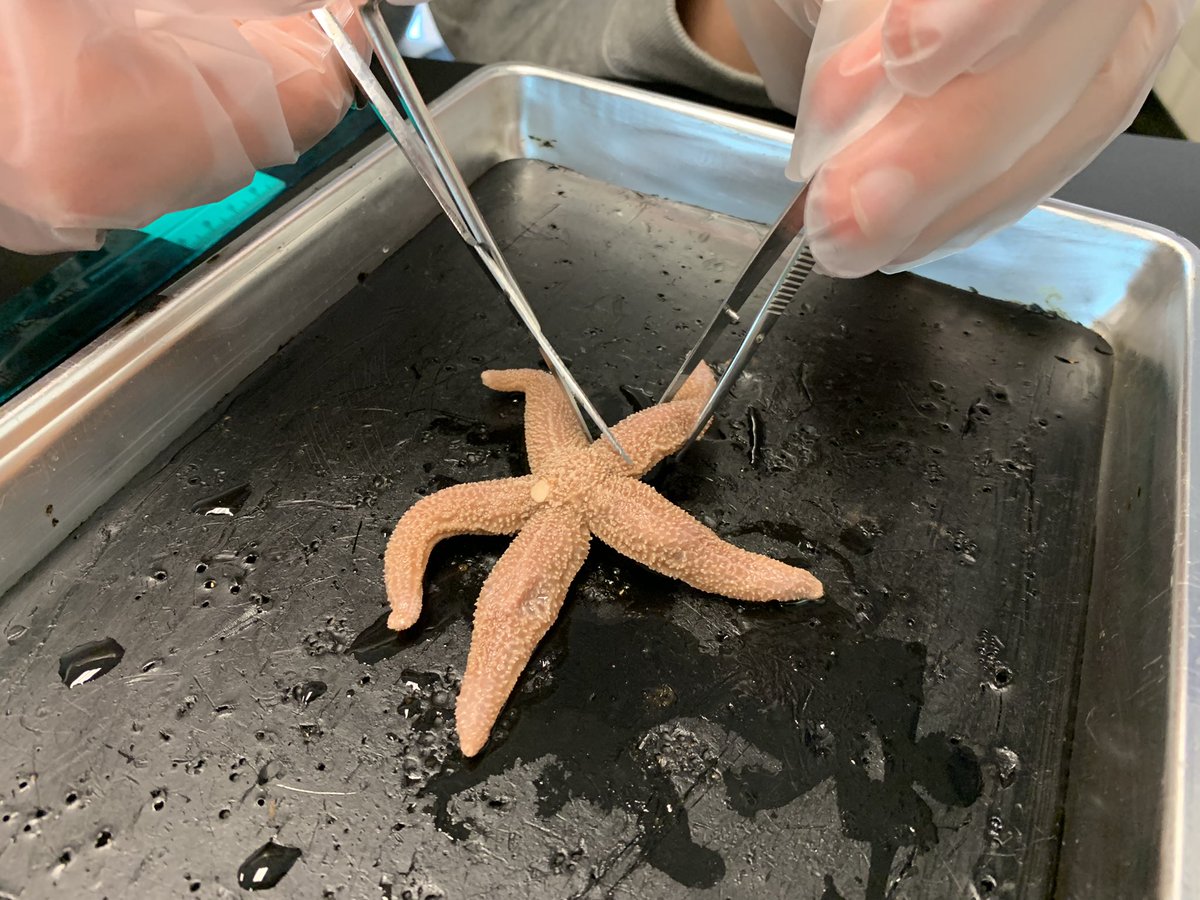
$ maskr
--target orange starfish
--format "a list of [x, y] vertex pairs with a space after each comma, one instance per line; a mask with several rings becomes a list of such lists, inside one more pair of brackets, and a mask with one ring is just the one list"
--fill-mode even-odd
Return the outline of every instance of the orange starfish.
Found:
[[442, 539], [461, 534], [518, 534], [484, 583], [476, 607], [473, 637], [455, 715], [463, 755], [478, 754], [531, 655], [558, 615], [570, 585], [586, 558], [592, 536], [657, 572], [679, 579], [700, 590], [747, 601], [820, 599], [822, 584], [808, 572], [731, 545], [640, 480], [653, 466], [682, 446], [715, 385], [712, 371], [702, 363], [673, 401], [637, 412], [612, 428], [634, 463], [624, 462], [604, 439], [591, 442], [583, 434], [565, 393], [551, 374], [535, 370], [486, 371], [482, 382], [493, 390], [524, 393], [529, 476], [456, 485], [422, 499], [401, 518], [385, 553], [385, 579], [391, 608], [387, 626], [400, 632], [417, 622], [422, 604], [424, 572], [433, 546]]

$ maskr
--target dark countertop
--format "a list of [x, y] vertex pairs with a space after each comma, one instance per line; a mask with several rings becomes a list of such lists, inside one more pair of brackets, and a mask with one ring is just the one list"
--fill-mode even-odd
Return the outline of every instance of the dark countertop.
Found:
[[1200, 245], [1200, 143], [1123, 134], [1089, 166], [1057, 193], [1058, 198], [1159, 225], [1174, 232]]

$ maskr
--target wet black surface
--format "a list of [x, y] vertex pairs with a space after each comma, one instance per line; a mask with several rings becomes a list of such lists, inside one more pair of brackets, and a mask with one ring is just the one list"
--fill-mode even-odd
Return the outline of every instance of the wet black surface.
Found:
[[[707, 440], [657, 479], [663, 492], [737, 543], [812, 567], [829, 589], [824, 605], [750, 607], [695, 593], [597, 545], [482, 758], [467, 763], [456, 751], [452, 708], [466, 654], [474, 597], [506, 541], [468, 538], [446, 542], [431, 559], [425, 616], [410, 635], [386, 632], [380, 555], [392, 524], [419, 497], [449, 484], [524, 471], [520, 403], [481, 388], [481, 368], [531, 364], [534, 350], [443, 224], [434, 224], [259, 373], [187, 443], [161, 458], [1, 602], [0, 896], [235, 897], [240, 866], [268, 842], [301, 851], [274, 894], [301, 897], [854, 897], [1045, 896], [1053, 885], [1082, 621], [1090, 575], [1093, 498], [1110, 360], [1096, 336], [1066, 322], [902, 276], [835, 285], [816, 279], [777, 328]], [[759, 230], [704, 212], [657, 201], [533, 163], [506, 163], [482, 179], [478, 197], [553, 338], [612, 419], [655, 396], [709, 307], [727, 290]], [[107, 676], [69, 691], [57, 675], [61, 655], [104, 637], [121, 642], [127, 658]]]

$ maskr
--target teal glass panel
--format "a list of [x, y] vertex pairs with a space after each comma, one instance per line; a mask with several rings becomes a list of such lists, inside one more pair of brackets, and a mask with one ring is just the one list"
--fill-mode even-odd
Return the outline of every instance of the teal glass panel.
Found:
[[352, 110], [334, 132], [294, 164], [259, 173], [250, 185], [219, 202], [167, 215], [139, 231], [112, 231], [99, 251], [75, 254], [30, 285], [0, 300], [0, 403], [5, 402], [102, 333], [107, 328], [233, 237], [291, 194], [292, 190], [320, 175], [322, 168], [380, 130], [371, 109]]

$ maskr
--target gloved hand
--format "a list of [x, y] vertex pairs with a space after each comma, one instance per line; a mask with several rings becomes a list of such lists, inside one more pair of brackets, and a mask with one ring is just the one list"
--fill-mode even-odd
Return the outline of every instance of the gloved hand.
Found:
[[799, 123], [788, 174], [798, 180], [813, 178], [805, 213], [815, 258], [831, 274], [854, 278], [876, 269], [895, 270], [957, 250], [1016, 220], [1090, 162], [1137, 115], [1195, 0], [823, 0], [730, 0], [743, 37], [776, 102], [785, 109], [798, 108]]
[[[3, 0], [0, 13], [0, 244], [25, 253], [98, 248], [104, 228], [141, 227], [163, 213], [217, 200], [250, 181], [256, 169], [292, 162], [341, 120], [352, 97], [349, 76], [308, 10], [322, 5], [314, 0], [74, 0], [65, 4], [39, 0]], [[343, 0], [334, 8], [343, 21], [351, 20], [352, 4]], [[362, 40], [361, 29], [351, 23], [352, 32]]]

